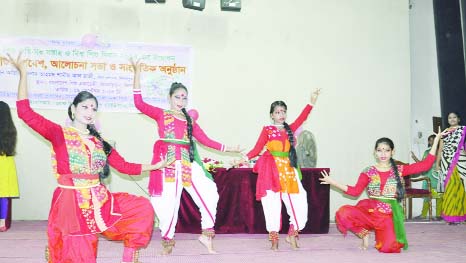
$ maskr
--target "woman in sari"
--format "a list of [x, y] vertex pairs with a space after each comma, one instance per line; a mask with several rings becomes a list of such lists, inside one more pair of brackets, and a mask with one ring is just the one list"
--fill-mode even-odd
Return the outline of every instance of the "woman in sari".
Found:
[[440, 178], [439, 183], [443, 186], [440, 190], [444, 189], [444, 193], [442, 207], [442, 218], [449, 224], [455, 225], [466, 220], [466, 195], [465, 190], [466, 168], [466, 160], [465, 141], [466, 131], [465, 126], [459, 125], [460, 119], [458, 113], [452, 112], [448, 114], [448, 121], [449, 127], [442, 134], [443, 136], [440, 145], [441, 155], [440, 153], [437, 159], [437, 169], [439, 170]]

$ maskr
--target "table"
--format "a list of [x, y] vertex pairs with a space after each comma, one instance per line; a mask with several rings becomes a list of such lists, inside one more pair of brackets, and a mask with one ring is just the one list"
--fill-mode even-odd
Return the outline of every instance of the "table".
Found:
[[[235, 168], [231, 169], [217, 168], [212, 172], [214, 180], [217, 185], [219, 196], [215, 229], [217, 234], [244, 233], [267, 233], [265, 225], [265, 221], [261, 203], [255, 199], [255, 189], [257, 178], [257, 174], [253, 173], [251, 168]], [[304, 188], [307, 192], [308, 206], [308, 221], [301, 233], [312, 233], [319, 234], [328, 233], [329, 229], [329, 185], [320, 184], [319, 177], [321, 177], [320, 172], [325, 170], [329, 173], [330, 168], [302, 168], [302, 183]], [[176, 232], [181, 233], [200, 233], [200, 214], [198, 209], [187, 192], [183, 190]], [[282, 204], [282, 228], [281, 233], [286, 233], [289, 226], [289, 218], [286, 212], [286, 208]]]

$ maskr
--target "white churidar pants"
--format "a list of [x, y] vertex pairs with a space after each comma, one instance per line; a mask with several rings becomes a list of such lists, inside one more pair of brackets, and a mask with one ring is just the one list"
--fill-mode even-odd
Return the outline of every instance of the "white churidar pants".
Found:
[[192, 185], [188, 187], [183, 187], [182, 182], [181, 161], [175, 161], [175, 182], [164, 182], [162, 196], [151, 196], [150, 200], [157, 216], [159, 219], [159, 226], [162, 238], [166, 238], [173, 239], [178, 218], [178, 214], [182, 190], [185, 189], [199, 208], [201, 216], [201, 225], [202, 229], [214, 228], [216, 213], [219, 196], [215, 182], [206, 177], [203, 169], [196, 162], [191, 163], [192, 175]]
[[290, 225], [294, 225], [295, 230], [301, 230], [305, 227], [308, 217], [308, 212], [307, 193], [304, 189], [301, 182], [298, 177], [298, 174], [295, 168], [295, 175], [297, 179], [299, 193], [291, 193], [293, 194], [278, 192], [274, 192], [270, 190], [266, 190], [266, 196], [261, 198], [266, 224], [266, 228], [268, 232], [274, 231], [278, 232], [281, 227], [281, 220], [282, 200], [290, 218]]

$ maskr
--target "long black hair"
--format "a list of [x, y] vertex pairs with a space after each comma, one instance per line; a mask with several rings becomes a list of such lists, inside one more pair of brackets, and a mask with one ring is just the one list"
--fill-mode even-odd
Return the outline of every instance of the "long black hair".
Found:
[[8, 104], [3, 101], [0, 101], [0, 155], [14, 156], [16, 152], [15, 153], [17, 138], [17, 132], [16, 128], [12, 119], [10, 108]]
[[[296, 151], [294, 146], [295, 142], [295, 140], [293, 132], [289, 126], [285, 121], [283, 124], [288, 136], [288, 138], [290, 145], [289, 155], [290, 165], [293, 167], [297, 168], [297, 156]], [[275, 101], [271, 104], [270, 109], [270, 114], [274, 113], [275, 108], [280, 106], [287, 110], [287, 106], [285, 102], [281, 101]]]
[[[405, 191], [402, 183], [399, 174], [398, 168], [393, 158], [390, 158], [390, 163], [393, 170], [394, 171], [397, 184], [396, 195], [398, 202], [402, 201], [404, 197], [405, 193]], [[388, 138], [384, 137], [380, 138], [376, 141], [374, 149], [376, 150], [380, 143], [381, 144], [385, 144], [387, 145], [392, 149], [390, 150], [394, 150], [394, 144], [392, 140]]]
[[[185, 108], [182, 108], [181, 110], [185, 117], [187, 122], [187, 134], [189, 141], [189, 156], [191, 164], [194, 160], [194, 143], [192, 134], [193, 130], [193, 123], [192, 119], [188, 113], [187, 112]], [[171, 97], [177, 89], [184, 89], [187, 94], [188, 92], [187, 88], [181, 83], [175, 82], [173, 84], [172, 82], [169, 92], [169, 96]]]
[[[96, 106], [98, 109], [98, 101], [96, 97], [91, 93], [87, 91], [82, 91], [77, 94], [72, 103], [68, 108], [68, 115], [71, 120], [75, 120], [71, 110], [71, 106], [74, 105], [75, 107], [80, 103], [88, 99], [92, 99], [96, 102]], [[107, 157], [110, 154], [113, 149], [113, 148], [108, 142], [103, 139], [93, 124], [88, 124], [87, 127], [90, 133], [90, 135], [95, 136], [98, 140], [102, 142], [103, 146], [103, 149]], [[99, 175], [100, 179], [104, 179], [107, 178], [110, 172], [110, 171], [108, 163], [107, 161], [103, 169], [103, 172], [99, 173]]]

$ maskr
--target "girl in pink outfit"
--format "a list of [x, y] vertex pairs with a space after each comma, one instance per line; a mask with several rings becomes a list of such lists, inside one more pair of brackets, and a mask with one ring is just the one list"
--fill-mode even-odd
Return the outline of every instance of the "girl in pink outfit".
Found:
[[143, 101], [140, 88], [140, 62], [132, 62], [134, 71], [134, 102], [137, 109], [157, 122], [159, 139], [154, 143], [152, 164], [158, 162], [161, 156], [167, 156], [167, 162], [173, 163], [162, 170], [151, 172], [149, 183], [149, 192], [152, 204], [160, 223], [159, 227], [161, 231], [163, 250], [162, 254], [170, 254], [175, 244], [174, 237], [175, 227], [177, 223], [181, 194], [183, 189], [187, 191], [200, 210], [202, 233], [198, 240], [207, 248], [209, 253], [215, 253], [212, 242], [215, 233], [214, 228], [218, 198], [219, 198], [216, 185], [211, 175], [204, 168], [197, 152], [194, 140], [204, 145], [219, 151], [239, 152], [239, 147], [231, 148], [208, 138], [200, 127], [187, 113], [185, 109], [188, 101], [188, 90], [182, 83], [172, 83], [169, 94], [170, 109], [166, 110], [148, 104]]
[[46, 259], [48, 263], [72, 262], [77, 263], [95, 263], [97, 255], [98, 233], [109, 239], [123, 241], [124, 247], [122, 262], [138, 262], [138, 249], [146, 247], [150, 240], [153, 228], [154, 214], [149, 200], [126, 193], [112, 193], [99, 181], [109, 175], [109, 165], [123, 173], [137, 175], [142, 172], [160, 168], [166, 165], [165, 159], [154, 165], [144, 165], [126, 162], [100, 135], [93, 125], [98, 107], [98, 100], [90, 93], [84, 90], [77, 95], [69, 107], [68, 114], [72, 122], [70, 126], [63, 127], [45, 118], [34, 111], [31, 107], [28, 99], [26, 61], [19, 57], [15, 60], [9, 56], [9, 62], [19, 71], [20, 79], [19, 83], [17, 107], [18, 115], [24, 122], [52, 144], [52, 163], [57, 182], [57, 187], [54, 192], [48, 220], [47, 234], [48, 238], [48, 244], [46, 252]]

